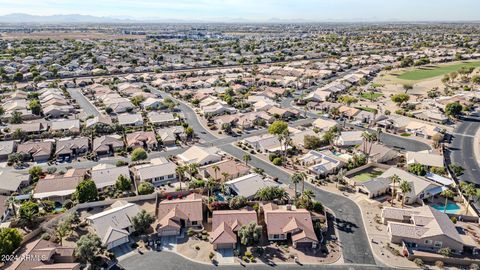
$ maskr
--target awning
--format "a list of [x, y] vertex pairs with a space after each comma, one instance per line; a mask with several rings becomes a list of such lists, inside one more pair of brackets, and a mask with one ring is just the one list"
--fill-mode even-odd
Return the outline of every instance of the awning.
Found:
[[428, 179], [443, 185], [445, 186], [449, 186], [455, 183], [454, 182], [452, 179], [451, 179], [429, 172], [424, 176]]

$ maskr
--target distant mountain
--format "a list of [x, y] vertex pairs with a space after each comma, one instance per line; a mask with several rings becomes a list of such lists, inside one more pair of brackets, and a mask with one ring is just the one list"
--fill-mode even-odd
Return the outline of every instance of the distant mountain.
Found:
[[0, 16], [0, 22], [5, 23], [123, 23], [135, 22], [133, 20], [127, 19], [121, 19], [109, 17], [99, 17], [86, 15], [74, 14], [57, 15], [41, 16], [20, 13], [11, 14]]

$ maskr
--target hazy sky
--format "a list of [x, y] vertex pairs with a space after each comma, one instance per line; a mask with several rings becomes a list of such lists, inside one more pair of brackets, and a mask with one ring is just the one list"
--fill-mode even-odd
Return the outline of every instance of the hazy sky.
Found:
[[78, 14], [100, 16], [138, 18], [162, 18], [218, 20], [242, 18], [261, 21], [273, 18], [294, 20], [298, 19], [314, 21], [343, 20], [347, 21], [360, 20], [480, 20], [480, 0], [341, 0], [129, 0], [0, 0], [0, 15], [12, 13], [26, 13], [35, 15]]

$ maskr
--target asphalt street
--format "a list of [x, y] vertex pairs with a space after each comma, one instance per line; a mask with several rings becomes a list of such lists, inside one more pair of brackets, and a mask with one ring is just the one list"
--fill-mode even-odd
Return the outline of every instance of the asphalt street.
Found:
[[273, 269], [284, 270], [304, 269], [347, 270], [388, 270], [393, 268], [375, 266], [371, 265], [360, 265], [356, 264], [335, 265], [304, 265], [284, 264], [273, 267], [266, 264], [246, 264], [245, 266], [235, 265], [228, 265], [218, 266], [211, 264], [202, 264], [193, 262], [182, 257], [174, 253], [162, 251], [160, 252], [147, 252], [142, 255], [136, 254], [121, 261], [118, 268], [111, 268], [114, 269], [124, 269], [128, 270], [143, 269], [154, 269], [177, 270], [208, 270], [212, 269], [227, 270], [253, 269], [258, 270], [269, 270]]
[[96, 107], [81, 93], [79, 88], [67, 88], [67, 90], [72, 98], [76, 100], [79, 105], [83, 110], [85, 115], [87, 116], [91, 115], [96, 116], [100, 115], [100, 113]]
[[450, 153], [451, 163], [462, 166], [465, 170], [463, 174], [459, 178], [464, 181], [467, 181], [480, 186], [480, 169], [474, 150], [474, 137], [477, 131], [480, 127], [480, 117], [466, 117], [457, 127], [452, 135], [452, 139], [450, 144], [447, 149]]

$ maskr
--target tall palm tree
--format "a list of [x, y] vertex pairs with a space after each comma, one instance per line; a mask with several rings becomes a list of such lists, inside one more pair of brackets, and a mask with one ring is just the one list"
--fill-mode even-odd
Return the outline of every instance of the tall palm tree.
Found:
[[229, 173], [225, 172], [222, 173], [223, 178], [223, 182], [227, 182], [227, 180], [230, 175]]
[[392, 193], [392, 197], [391, 204], [393, 207], [393, 203], [395, 198], [396, 191], [396, 187], [395, 185], [398, 181], [398, 184], [401, 180], [399, 176], [395, 174], [390, 177], [393, 184]]
[[17, 215], [16, 207], [15, 204], [19, 201], [14, 197], [16, 196], [10, 196], [5, 202], [5, 206], [10, 207], [11, 207], [11, 208], [13, 212], [14, 217], [18, 216]]
[[198, 169], [199, 165], [196, 163], [192, 163], [188, 165], [187, 166], [187, 170], [189, 174], [190, 178], [189, 180], [191, 181], [193, 177], [198, 171]]
[[443, 191], [442, 190], [441, 195], [445, 197], [444, 213], [446, 213], [448, 203], [448, 199], [453, 197], [454, 195], [453, 191], [449, 190], [451, 189], [447, 189]]
[[298, 196], [297, 191], [297, 184], [301, 182], [302, 180], [302, 176], [298, 173], [294, 173], [291, 177], [292, 183], [294, 183], [295, 194], [295, 198], [299, 197]]
[[245, 161], [245, 165], [248, 166], [248, 162], [252, 160], [250, 159], [252, 159], [250, 155], [246, 153], [246, 154], [243, 155], [243, 161]]
[[315, 194], [312, 190], [308, 189], [302, 192], [301, 198], [306, 201], [311, 202], [315, 196]]
[[216, 180], [215, 180], [210, 177], [207, 180], [206, 185], [208, 193], [208, 198], [210, 198], [210, 197], [213, 193], [213, 189], [215, 188], [217, 183]]
[[185, 166], [177, 166], [175, 170], [176, 173], [178, 177], [180, 185], [180, 190], [182, 190], [182, 183], [185, 172]]
[[402, 207], [404, 206], [407, 193], [411, 192], [412, 189], [411, 184], [412, 183], [405, 181], [407, 180], [402, 180], [399, 187], [402, 192]]
[[476, 191], [474, 185], [471, 183], [467, 184], [464, 184], [462, 190], [464, 194], [467, 198], [466, 203], [466, 215], [470, 214], [469, 213], [469, 203], [472, 198], [476, 195]]
[[302, 194], [305, 190], [305, 182], [308, 178], [307, 174], [304, 172], [300, 172], [299, 175], [301, 177], [302, 185]]
[[218, 166], [219, 165], [213, 165], [212, 168], [214, 171], [215, 176], [215, 180], [219, 181], [218, 180], [217, 174], [220, 169]]

